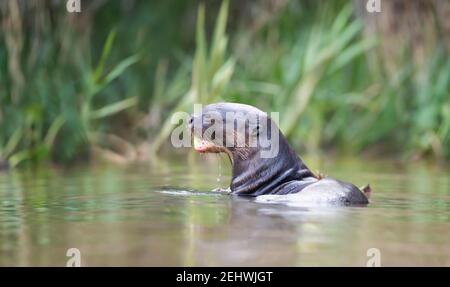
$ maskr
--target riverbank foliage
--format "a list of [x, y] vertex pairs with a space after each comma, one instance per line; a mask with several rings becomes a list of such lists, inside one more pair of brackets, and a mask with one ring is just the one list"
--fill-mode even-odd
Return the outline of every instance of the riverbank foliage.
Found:
[[430, 157], [437, 159], [450, 159], [450, 2], [433, 0], [383, 2], [382, 13], [367, 13], [364, 1], [296, 1], [292, 0], [228, 1], [83, 1], [82, 12], [70, 14], [65, 9], [65, 1], [18, 1], [1, 2], [0, 63], [0, 162], [7, 162], [10, 166], [49, 161], [66, 164], [89, 159], [94, 155], [123, 162], [147, 159], [164, 151], [172, 126], [169, 120], [172, 113], [179, 110], [189, 111], [194, 103], [229, 101], [247, 103], [268, 111], [280, 111], [280, 126], [293, 145], [301, 152], [365, 153], [406, 158]]

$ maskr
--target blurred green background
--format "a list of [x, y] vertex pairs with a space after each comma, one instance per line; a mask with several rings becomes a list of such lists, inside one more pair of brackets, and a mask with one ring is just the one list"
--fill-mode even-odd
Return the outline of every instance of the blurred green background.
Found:
[[191, 111], [193, 103], [227, 101], [247, 103], [266, 111], [280, 111], [280, 125], [283, 132], [300, 153], [363, 154], [408, 159], [430, 158], [438, 160], [450, 160], [450, 1], [432, 0], [381, 0], [381, 13], [368, 13], [365, 1], [266, 0], [258, 1], [137, 1], [103, 0], [81, 1], [81, 13], [66, 12], [66, 1], [39, 1], [3, 0], [0, 5], [0, 168], [46, 162], [67, 164], [99, 158], [117, 162], [147, 160], [158, 154], [162, 155], [175, 152], [167, 143], [172, 126], [169, 120], [174, 111]]

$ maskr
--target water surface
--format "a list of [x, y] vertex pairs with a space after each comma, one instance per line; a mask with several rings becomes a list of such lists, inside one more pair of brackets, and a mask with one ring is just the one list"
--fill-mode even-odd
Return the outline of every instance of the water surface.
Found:
[[362, 185], [369, 182], [373, 187], [372, 202], [368, 207], [324, 207], [310, 208], [258, 203], [252, 199], [231, 197], [225, 193], [211, 190], [218, 187], [226, 188], [229, 182], [230, 166], [223, 159], [220, 169], [218, 156], [180, 156], [175, 160], [160, 160], [152, 163], [127, 166], [83, 166], [70, 169], [43, 168], [0, 173], [0, 266], [65, 266], [67, 248], [80, 249], [82, 266], [259, 266], [263, 265], [290, 266], [365, 266], [368, 259], [367, 250], [376, 247], [381, 253], [381, 265], [388, 266], [406, 265], [431, 266], [450, 265], [450, 168], [423, 163], [401, 165], [385, 159], [375, 162], [371, 160], [305, 159], [313, 170], [319, 169], [326, 174]]

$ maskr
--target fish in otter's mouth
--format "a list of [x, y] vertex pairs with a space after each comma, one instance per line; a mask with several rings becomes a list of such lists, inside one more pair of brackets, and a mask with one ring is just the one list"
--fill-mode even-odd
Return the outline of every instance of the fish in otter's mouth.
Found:
[[216, 153], [220, 152], [218, 148], [220, 148], [214, 144], [214, 143], [204, 139], [202, 139], [196, 136], [194, 136], [193, 139], [193, 146], [196, 151], [202, 153]]
[[368, 198], [362, 191], [352, 184], [344, 182], [331, 178], [320, 178], [314, 175], [298, 156], [290, 146], [270, 116], [253, 106], [234, 103], [218, 103], [204, 106], [202, 110], [191, 115], [188, 125], [193, 135], [193, 144], [196, 151], [202, 153], [226, 153], [230, 158], [232, 165], [232, 177], [230, 188], [233, 194], [250, 196], [298, 194], [298, 200], [344, 205], [355, 204], [368, 204]]

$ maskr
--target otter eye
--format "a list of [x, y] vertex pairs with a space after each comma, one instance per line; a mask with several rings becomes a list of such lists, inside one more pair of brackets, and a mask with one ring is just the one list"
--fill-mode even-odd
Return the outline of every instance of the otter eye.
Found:
[[259, 136], [260, 131], [260, 127], [258, 123], [257, 125], [256, 125], [252, 127], [250, 127], [250, 132], [251, 130], [250, 134], [253, 136], [257, 136], [255, 137]]
[[215, 123], [215, 119], [211, 116], [209, 115], [205, 115], [203, 121], [204, 119], [204, 123], [207, 124], [213, 124]]

